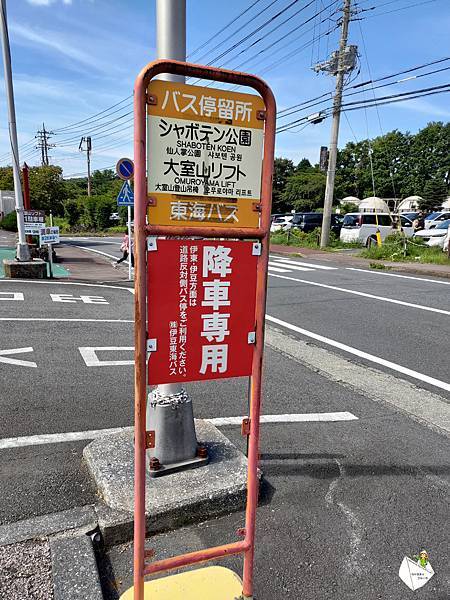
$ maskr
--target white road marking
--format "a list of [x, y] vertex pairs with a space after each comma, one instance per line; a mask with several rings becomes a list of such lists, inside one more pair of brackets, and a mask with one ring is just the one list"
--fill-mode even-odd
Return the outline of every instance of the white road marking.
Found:
[[[83, 440], [92, 440], [104, 435], [112, 434], [127, 431], [131, 431], [133, 427], [124, 427], [76, 432], [70, 432], [50, 434], [44, 434], [0, 439], [0, 450], [39, 445], [59, 443], [64, 443]], [[358, 417], [348, 412], [339, 412], [335, 413], [325, 413], [270, 415], [261, 415], [261, 423], [285, 423], [314, 422], [334, 422], [358, 420]], [[232, 417], [205, 419], [218, 427], [228, 425], [241, 425], [244, 416]]]
[[80, 353], [87, 367], [98, 366], [111, 366], [134, 365], [134, 360], [100, 360], [96, 353], [102, 351], [134, 351], [134, 346], [126, 347], [109, 346], [107, 347], [79, 347]]
[[[73, 245], [76, 247], [83, 250], [101, 255], [105, 256], [105, 257], [113, 259], [115, 261], [117, 261], [119, 257], [110, 254], [105, 252], [90, 248], [84, 247], [85, 246]], [[130, 263], [128, 262], [130, 261], [127, 260], [123, 261], [126, 264]]]
[[[118, 245], [120, 246], [122, 243], [121, 241], [101, 240], [96, 238], [94, 241], [97, 244]], [[67, 240], [68, 241], [77, 241], [81, 240], [86, 241], [93, 241], [92, 238], [82, 237], [70, 238], [72, 237], [61, 237], [61, 241], [63, 242]], [[73, 245], [75, 244], [70, 244]], [[79, 247], [81, 246], [76, 246]]]
[[291, 265], [298, 265], [306, 267], [309, 267], [313, 269], [332, 270], [337, 270], [338, 268], [337, 267], [333, 267], [316, 264], [299, 261], [287, 258], [278, 257], [274, 256], [271, 256], [271, 258], [276, 259], [278, 263], [279, 262], [289, 263]]
[[98, 296], [92, 296], [80, 295], [80, 297], [76, 297], [70, 294], [49, 294], [53, 302], [68, 303], [76, 303], [78, 300], [86, 304], [110, 304], [104, 297]]
[[31, 367], [36, 368], [37, 366], [36, 362], [15, 359], [5, 357], [8, 355], [15, 354], [19, 354], [33, 352], [33, 347], [25, 347], [27, 348], [8, 349], [4, 350], [0, 350], [0, 362], [17, 366]]
[[78, 318], [30, 318], [8, 317], [0, 317], [0, 321], [34, 322], [32, 321], [41, 322], [86, 322], [93, 323], [97, 322], [104, 323], [134, 323], [134, 319], [100, 319]]
[[307, 280], [293, 278], [288, 276], [271, 274], [272, 277], [281, 278], [323, 288], [329, 289], [354, 295], [368, 298], [418, 309], [441, 314], [450, 315], [450, 311], [446, 310], [408, 302], [395, 299], [389, 298], [349, 289]]
[[[285, 262], [278, 261], [280, 262], [269, 261], [269, 269], [271, 265], [273, 269], [273, 270], [278, 271], [277, 270], [281, 271], [288, 272], [293, 269], [307, 272], [305, 271], [312, 271], [313, 269], [301, 266], [298, 266], [290, 263], [288, 264], [283, 263]], [[279, 268], [282, 267], [282, 269]]]
[[337, 341], [315, 333], [296, 326], [292, 324], [272, 316], [266, 314], [266, 320], [301, 334], [305, 336], [339, 349], [351, 354], [359, 357], [371, 362], [388, 368], [394, 371], [401, 373], [419, 381], [437, 387], [446, 391], [450, 391], [450, 384], [427, 375], [418, 372], [380, 357], [367, 353]]
[[361, 272], [368, 273], [376, 275], [381, 275], [408, 279], [445, 285], [450, 285], [450, 281], [443, 281], [425, 278], [399, 274], [393, 273], [388, 273], [380, 271], [374, 270], [370, 270], [358, 268], [353, 268], [347, 267], [346, 270], [349, 270]]
[[[310, 422], [332, 422], [358, 420], [358, 417], [349, 412], [329, 412], [327, 413], [319, 413], [289, 414], [261, 415], [260, 423], [287, 423]], [[208, 421], [218, 427], [228, 425], [241, 425], [243, 417], [223, 417], [208, 419]]]
[[285, 269], [272, 266], [270, 262], [268, 268], [269, 271], [273, 271], [283, 273], [288, 273], [290, 272], [289, 269]]
[[51, 285], [67, 285], [87, 287], [96, 287], [112, 289], [119, 290], [126, 290], [134, 295], [134, 288], [129, 287], [112, 285], [93, 283], [70, 282], [62, 281], [50, 281], [23, 279], [0, 279], [0, 284], [4, 283], [5, 284], [13, 283], [28, 284]]
[[21, 292], [0, 292], [0, 301], [4, 300], [9, 301], [24, 301], [24, 294]]

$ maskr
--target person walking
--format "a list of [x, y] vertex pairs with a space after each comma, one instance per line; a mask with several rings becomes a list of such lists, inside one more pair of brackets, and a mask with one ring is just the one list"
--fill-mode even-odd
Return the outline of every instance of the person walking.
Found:
[[128, 234], [124, 234], [124, 236], [120, 248], [123, 254], [122, 257], [115, 262], [112, 263], [112, 266], [115, 268], [124, 261], [130, 256], [131, 265], [134, 268], [133, 240], [130, 241]]

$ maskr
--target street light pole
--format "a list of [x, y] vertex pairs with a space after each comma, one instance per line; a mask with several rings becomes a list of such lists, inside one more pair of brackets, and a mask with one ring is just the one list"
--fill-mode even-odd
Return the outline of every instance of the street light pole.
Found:
[[[166, 58], [186, 62], [186, 0], [157, 0], [156, 7], [156, 12], [157, 56], [158, 60]], [[161, 397], [172, 397], [176, 398], [185, 393], [180, 384], [164, 384], [157, 387], [157, 395]], [[162, 74], [158, 78], [165, 81], [172, 81], [185, 82], [185, 77], [183, 76], [168, 74]]]
[[325, 247], [329, 244], [331, 217], [334, 192], [336, 164], [337, 160], [337, 149], [341, 109], [344, 78], [346, 71], [344, 67], [344, 53], [346, 49], [348, 37], [348, 30], [351, 11], [351, 0], [344, 0], [342, 27], [339, 47], [338, 62], [335, 93], [333, 104], [333, 111], [331, 137], [329, 151], [329, 160], [327, 174], [326, 186], [321, 234], [320, 247]]
[[8, 110], [9, 132], [12, 154], [14, 184], [15, 196], [15, 207], [17, 216], [18, 240], [16, 252], [16, 256], [17, 260], [22, 262], [30, 260], [30, 253], [28, 245], [26, 242], [23, 210], [24, 211], [22, 191], [20, 176], [19, 156], [17, 136], [13, 86], [10, 49], [7, 23], [6, 4], [6, 0], [0, 0], [0, 13], [4, 72], [6, 91]]

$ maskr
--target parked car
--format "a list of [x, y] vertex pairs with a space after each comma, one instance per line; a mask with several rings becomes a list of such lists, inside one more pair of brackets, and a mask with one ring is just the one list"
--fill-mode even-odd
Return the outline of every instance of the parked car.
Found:
[[450, 218], [440, 222], [434, 227], [417, 231], [414, 236], [416, 238], [420, 238], [427, 245], [431, 247], [439, 247], [444, 248], [444, 242], [449, 231], [450, 223]]
[[[358, 242], [365, 246], [369, 247], [372, 243], [377, 243], [377, 231], [379, 231], [383, 241], [389, 235], [394, 233], [393, 219], [389, 213], [349, 213], [345, 215], [340, 234], [340, 240], [345, 243]], [[413, 234], [412, 222], [401, 215], [402, 228], [406, 236], [411, 237]]]
[[116, 220], [114, 221], [120, 220], [120, 218], [119, 213], [115, 212], [116, 213], [112, 213], [109, 218], [111, 220]]
[[441, 222], [446, 220], [450, 218], [450, 212], [446, 211], [441, 211], [437, 212], [434, 212], [425, 217], [424, 225], [426, 230], [427, 229], [437, 226]]
[[270, 232], [275, 232], [284, 229], [285, 226], [292, 221], [293, 217], [292, 213], [289, 215], [278, 215], [273, 217], [270, 229]]
[[[311, 232], [311, 231], [322, 226], [323, 217], [323, 213], [295, 213], [291, 222], [285, 229], [293, 228], [298, 229], [305, 233]], [[338, 214], [331, 214], [331, 230], [337, 234], [339, 234], [343, 220], [343, 216]]]

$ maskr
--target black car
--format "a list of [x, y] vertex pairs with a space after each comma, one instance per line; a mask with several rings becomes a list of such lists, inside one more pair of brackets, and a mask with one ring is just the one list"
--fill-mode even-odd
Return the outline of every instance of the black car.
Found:
[[[323, 217], [323, 213], [314, 213], [296, 213], [293, 218], [292, 223], [292, 228], [297, 228], [306, 233], [310, 232], [317, 228], [322, 226]], [[331, 230], [338, 235], [339, 235], [343, 219], [342, 215], [336, 214], [331, 214]]]

